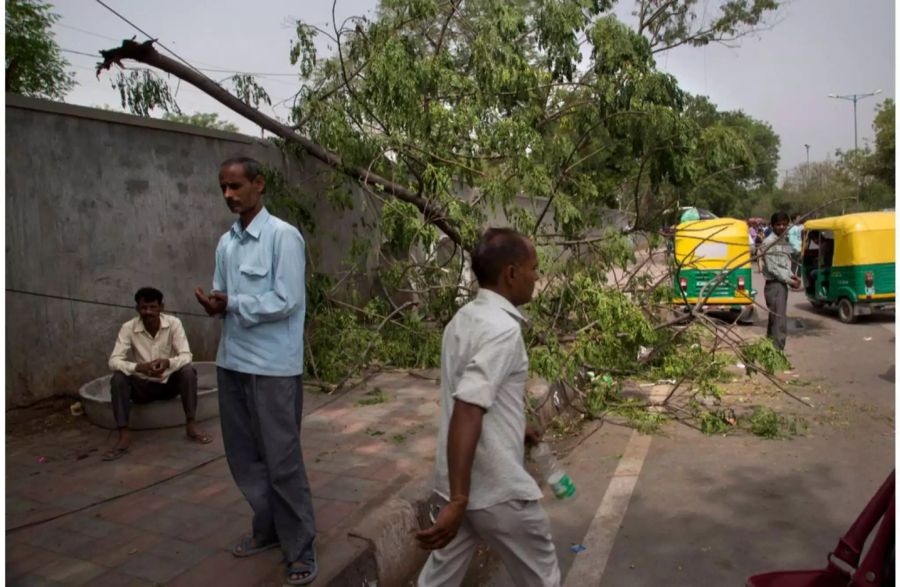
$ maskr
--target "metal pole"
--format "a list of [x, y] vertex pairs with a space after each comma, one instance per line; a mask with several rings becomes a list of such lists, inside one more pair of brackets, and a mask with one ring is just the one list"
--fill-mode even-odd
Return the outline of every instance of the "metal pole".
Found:
[[806, 151], [807, 166], [805, 170], [805, 180], [806, 188], [808, 189], [810, 181], [810, 169], [809, 152], [810, 144], [804, 144]]
[[857, 114], [857, 104], [858, 100], [880, 94], [883, 91], [880, 89], [873, 92], [861, 94], [840, 95], [832, 94], [827, 95], [830, 98], [847, 100], [853, 102], [854, 112], [854, 150], [858, 150], [858, 137]]

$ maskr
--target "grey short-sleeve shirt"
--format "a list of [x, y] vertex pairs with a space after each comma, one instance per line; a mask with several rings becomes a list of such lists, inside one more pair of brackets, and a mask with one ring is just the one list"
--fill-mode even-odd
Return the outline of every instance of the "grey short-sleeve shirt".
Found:
[[434, 481], [435, 491], [446, 499], [450, 498], [447, 458], [447, 436], [455, 398], [485, 409], [481, 433], [472, 468], [468, 510], [484, 509], [510, 500], [533, 500], [542, 498], [542, 492], [524, 466], [524, 434], [525, 428], [524, 389], [528, 371], [528, 360], [521, 330], [522, 315], [508, 300], [489, 290], [481, 289], [474, 300], [460, 309], [444, 330], [441, 360], [441, 419], [438, 440]]

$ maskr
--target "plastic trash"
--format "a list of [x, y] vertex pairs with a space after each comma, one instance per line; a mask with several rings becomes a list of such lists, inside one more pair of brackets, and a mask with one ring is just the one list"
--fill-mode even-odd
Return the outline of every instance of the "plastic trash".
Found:
[[532, 450], [532, 457], [537, 465], [540, 475], [550, 486], [554, 494], [557, 499], [565, 499], [571, 497], [575, 494], [575, 484], [558, 462], [549, 446], [545, 443], [541, 442]]

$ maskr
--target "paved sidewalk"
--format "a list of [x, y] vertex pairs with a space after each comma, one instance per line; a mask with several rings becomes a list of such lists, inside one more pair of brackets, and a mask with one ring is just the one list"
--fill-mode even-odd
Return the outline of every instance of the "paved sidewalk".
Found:
[[[162, 585], [183, 586], [214, 585], [223, 586], [282, 585], [284, 577], [280, 551], [275, 550], [247, 559], [234, 559], [228, 548], [250, 528], [251, 511], [232, 480], [224, 457], [218, 420], [209, 420], [200, 424], [216, 438], [210, 445], [198, 445], [185, 439], [183, 428], [134, 433], [131, 452], [116, 462], [102, 462], [100, 456], [116, 435], [81, 420], [74, 429], [6, 439], [6, 585], [90, 585], [94, 587]], [[336, 397], [306, 390], [301, 442], [312, 489], [318, 531], [317, 544], [323, 578], [336, 570], [327, 568], [328, 561], [341, 559], [328, 554], [366, 514], [396, 494], [403, 485], [426, 481], [433, 468], [439, 397], [435, 371], [417, 376], [403, 372], [388, 372]], [[388, 401], [367, 405], [381, 390]]]

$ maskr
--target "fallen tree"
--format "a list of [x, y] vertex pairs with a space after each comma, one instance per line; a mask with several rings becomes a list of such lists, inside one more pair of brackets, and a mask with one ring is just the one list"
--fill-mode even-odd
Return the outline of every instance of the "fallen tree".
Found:
[[[340, 386], [372, 365], [431, 367], [438, 362], [440, 328], [472, 292], [465, 254], [488, 221], [508, 223], [535, 238], [546, 278], [532, 306], [533, 328], [529, 336], [533, 372], [578, 389], [591, 389], [592, 372], [622, 378], [668, 374], [695, 381], [704, 393], [714, 392], [716, 351], [731, 332], [697, 312], [673, 321], [668, 314], [671, 286], [667, 277], [647, 274], [635, 260], [633, 234], [644, 234], [652, 250], [660, 242], [655, 233], [667, 214], [713, 183], [729, 177], [732, 185], [755, 185], [769, 180], [774, 135], [765, 125], [733, 124], [704, 110], [702, 117], [673, 77], [657, 70], [653, 55], [669, 47], [728, 40], [756, 28], [777, 2], [732, 0], [699, 28], [687, 26], [697, 2], [637, 2], [641, 26], [632, 30], [610, 13], [613, 2], [526, 2], [384, 0], [376, 19], [352, 18], [326, 32], [298, 21], [290, 57], [301, 79], [289, 122], [262, 114], [254, 104], [267, 97], [251, 78], [236, 76], [234, 94], [190, 66], [161, 55], [150, 42], [123, 41], [122, 46], [103, 51], [97, 73], [134, 61], [184, 80], [276, 136], [288, 153], [299, 149], [363, 189], [380, 230], [367, 244], [383, 256], [378, 281], [382, 295], [352, 304], [336, 293], [346, 281], [313, 274], [310, 281], [307, 367], [322, 380]], [[116, 82], [126, 102], [140, 105], [140, 110], [175, 107], [159, 79], [145, 76], [120, 76]], [[328, 35], [338, 54], [320, 62], [313, 41], [317, 34]], [[625, 226], [610, 227], [606, 212], [610, 208], [630, 219]], [[614, 272], [630, 275], [624, 285], [610, 282]], [[756, 137], [767, 132], [766, 149], [755, 148]], [[580, 65], [584, 45], [590, 48], [589, 63]], [[711, 343], [699, 333], [702, 328], [713, 334]], [[270, 170], [269, 186], [280, 183]]]

